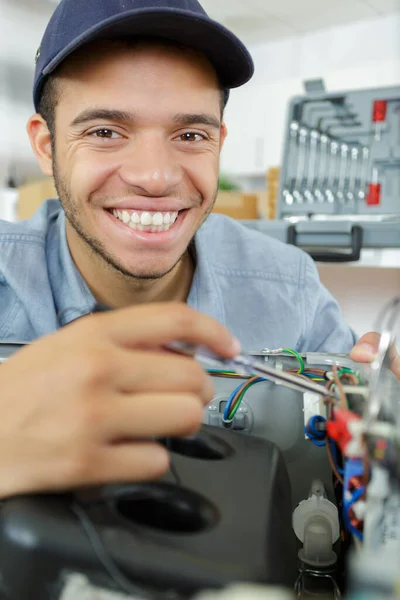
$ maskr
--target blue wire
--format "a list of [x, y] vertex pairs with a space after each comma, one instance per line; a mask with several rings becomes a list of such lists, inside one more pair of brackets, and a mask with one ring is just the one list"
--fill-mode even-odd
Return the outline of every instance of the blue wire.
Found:
[[351, 506], [357, 502], [365, 493], [365, 486], [357, 490], [353, 493], [351, 501], [347, 504], [344, 516], [345, 518], [346, 525], [349, 531], [356, 537], [361, 541], [363, 541], [363, 534], [351, 525], [348, 513]]
[[326, 438], [326, 432], [322, 431], [318, 431], [316, 428], [316, 423], [326, 423], [326, 419], [319, 415], [315, 415], [311, 417], [308, 423], [304, 429], [306, 436], [311, 440], [313, 444], [319, 447], [322, 447], [326, 445], [325, 436]]
[[229, 415], [231, 408], [232, 403], [235, 396], [243, 386], [243, 382], [237, 386], [237, 387], [231, 394], [227, 402], [224, 412], [223, 417], [225, 421], [229, 421]]

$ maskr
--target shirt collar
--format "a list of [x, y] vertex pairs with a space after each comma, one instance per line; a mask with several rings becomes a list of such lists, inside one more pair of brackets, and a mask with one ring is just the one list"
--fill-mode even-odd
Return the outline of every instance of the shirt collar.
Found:
[[[61, 210], [56, 221], [56, 226], [50, 229], [47, 247], [47, 261], [58, 323], [60, 327], [64, 326], [81, 317], [93, 312], [97, 302], [77, 268], [73, 260], [69, 249], [66, 232], [66, 221], [65, 212]], [[187, 303], [194, 308], [224, 323], [225, 317], [220, 290], [208, 260], [208, 254], [207, 247], [209, 242], [207, 232], [207, 221], [197, 233], [191, 250], [195, 258], [196, 266], [192, 284]]]
[[48, 240], [47, 247], [49, 249], [47, 259], [52, 290], [57, 316], [59, 326], [61, 327], [79, 318], [92, 312], [96, 303], [95, 299], [77, 268], [72, 258], [67, 241], [66, 230], [66, 220], [64, 211], [62, 209], [57, 217], [56, 226], [50, 230], [49, 235], [52, 239]]

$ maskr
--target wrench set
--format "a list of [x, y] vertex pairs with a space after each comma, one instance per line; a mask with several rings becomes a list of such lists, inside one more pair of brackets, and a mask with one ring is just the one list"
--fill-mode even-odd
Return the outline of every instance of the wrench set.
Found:
[[398, 215], [400, 210], [400, 88], [364, 90], [334, 94], [307, 95], [293, 99], [290, 105], [283, 164], [282, 163], [278, 209], [278, 218], [303, 215]]

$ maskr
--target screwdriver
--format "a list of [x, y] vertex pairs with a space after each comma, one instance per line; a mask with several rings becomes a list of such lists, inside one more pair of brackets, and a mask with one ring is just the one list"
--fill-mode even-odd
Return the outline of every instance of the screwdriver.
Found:
[[232, 371], [239, 375], [246, 377], [253, 375], [257, 375], [261, 377], [301, 392], [310, 392], [318, 394], [324, 397], [334, 397], [334, 392], [319, 384], [312, 381], [278, 369], [268, 366], [250, 354], [242, 353], [230, 359], [219, 357], [201, 346], [195, 346], [185, 343], [177, 342], [173, 342], [166, 345], [167, 350], [180, 354], [192, 357], [207, 367], [227, 371]]

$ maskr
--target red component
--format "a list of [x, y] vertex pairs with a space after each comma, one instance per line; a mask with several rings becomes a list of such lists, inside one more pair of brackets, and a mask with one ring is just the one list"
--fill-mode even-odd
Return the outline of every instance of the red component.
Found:
[[369, 183], [368, 193], [366, 197], [366, 204], [370, 206], [375, 206], [380, 204], [382, 187], [380, 183], [371, 183], [370, 185]]
[[373, 107], [373, 122], [376, 123], [380, 123], [385, 122], [387, 114], [387, 101], [382, 100], [378, 100], [374, 102]]
[[363, 484], [360, 476], [354, 476], [350, 478], [348, 482], [348, 488], [350, 492], [354, 492], [355, 490], [360, 488], [363, 487]]
[[327, 426], [327, 436], [331, 439], [335, 441], [338, 445], [342, 454], [345, 455], [347, 446], [352, 439], [352, 435], [348, 429], [348, 424], [350, 421], [361, 420], [360, 416], [348, 410], [338, 409], [334, 411], [334, 420], [328, 421]]

